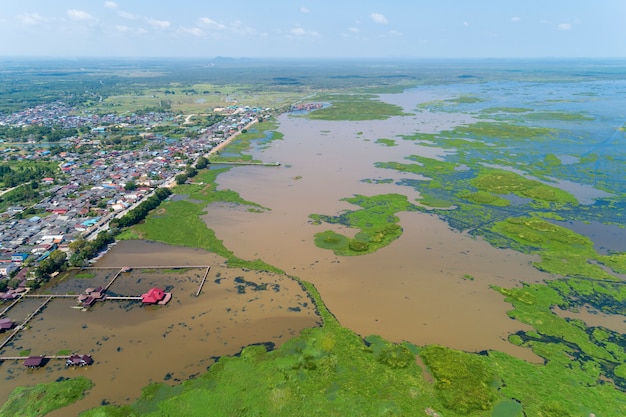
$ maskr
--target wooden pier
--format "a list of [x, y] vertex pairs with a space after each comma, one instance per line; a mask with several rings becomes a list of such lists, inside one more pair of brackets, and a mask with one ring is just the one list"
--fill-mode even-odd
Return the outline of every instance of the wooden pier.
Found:
[[[155, 266], [151, 265], [147, 266], [130, 266], [129, 264], [128, 268], [132, 268], [133, 270], [142, 269], [152, 269], [156, 270], [161, 269], [185, 269], [202, 268], [206, 268], [208, 265], [175, 265]], [[120, 267], [116, 266], [110, 267], [101, 267], [88, 267], [74, 268], [80, 270], [88, 270], [109, 269], [119, 269], [121, 270], [127, 267]]]
[[23, 298], [49, 298], [47, 297], [54, 298], [76, 298], [77, 296], [78, 295], [66, 294], [28, 294], [23, 296], [25, 297]]
[[199, 296], [204, 284], [206, 280], [210, 270], [210, 266], [209, 265], [206, 269], [206, 270], [199, 286], [199, 287], [196, 292], [195, 295], [197, 297]]
[[[24, 360], [28, 358], [27, 356], [0, 356], [0, 361], [13, 360]], [[55, 355], [42, 355], [40, 356], [44, 359], [68, 359], [72, 356], [68, 355], [61, 355], [63, 356]]]
[[103, 300], [101, 301], [110, 300], [130, 300], [141, 301], [143, 297], [139, 296], [105, 296]]
[[[143, 301], [143, 296], [107, 296], [106, 292], [118, 278], [123, 273], [128, 272], [132, 269], [161, 270], [169, 269], [173, 270], [180, 269], [196, 269], [201, 268], [205, 269], [202, 279], [194, 295], [198, 297], [202, 291], [209, 274], [211, 266], [203, 265], [171, 265], [167, 266], [136, 266], [130, 267], [126, 266], [122, 267], [96, 267], [74, 268], [82, 270], [109, 269], [119, 269], [113, 277], [101, 291], [99, 291], [96, 301], [115, 300], [121, 301], [125, 300], [132, 301]], [[22, 293], [8, 306], [0, 313], [0, 317], [4, 315], [20, 301], [24, 298], [45, 298], [45, 301], [34, 311], [19, 325], [15, 329], [0, 345], [0, 351], [25, 327], [32, 318], [36, 315], [54, 298], [79, 298], [80, 295], [72, 294], [29, 294], [27, 290], [26, 292]]]

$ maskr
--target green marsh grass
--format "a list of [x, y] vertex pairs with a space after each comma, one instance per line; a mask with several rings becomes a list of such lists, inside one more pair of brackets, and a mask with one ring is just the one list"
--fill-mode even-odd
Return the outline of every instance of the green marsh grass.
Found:
[[[615, 281], [620, 279], [603, 268], [597, 263], [605, 263], [619, 271], [623, 266], [624, 255], [602, 256], [594, 250], [592, 241], [588, 238], [561, 226], [556, 225], [540, 218], [520, 217], [518, 218], [510, 218], [504, 221], [494, 223], [492, 230], [507, 237], [520, 244], [519, 250], [537, 253], [541, 258], [540, 262], [535, 263], [536, 267], [545, 271], [563, 276], [574, 277], [583, 277], [591, 279]], [[589, 261], [598, 261], [594, 263]]]
[[95, 273], [87, 272], [80, 272], [82, 273], [78, 273], [74, 274], [74, 278], [81, 279], [90, 279], [95, 277], [96, 275]]
[[315, 100], [320, 101], [327, 101], [331, 103], [331, 106], [313, 111], [304, 116], [314, 120], [349, 120], [353, 121], [366, 120], [384, 120], [394, 116], [401, 116], [406, 115], [400, 106], [387, 103], [377, 100], [375, 95], [367, 94], [319, 94], [315, 96]]
[[360, 230], [352, 239], [331, 231], [320, 232], [315, 235], [315, 242], [318, 247], [333, 250], [335, 254], [344, 256], [361, 255], [374, 252], [383, 247], [387, 246], [401, 235], [402, 229], [398, 224], [399, 218], [394, 214], [401, 211], [416, 211], [415, 205], [409, 203], [406, 196], [398, 194], [388, 194], [368, 197], [361, 194], [342, 200], [363, 207], [359, 210], [348, 211], [336, 216], [314, 214], [310, 217], [316, 225], [322, 222], [333, 224], [340, 224]]
[[480, 190], [498, 194], [514, 194], [520, 197], [531, 198], [544, 204], [557, 204], [561, 205], [570, 204], [576, 205], [578, 203], [575, 197], [568, 192], [545, 184], [539, 181], [527, 179], [523, 176], [513, 172], [500, 170], [489, 170], [483, 172], [471, 181], [471, 185]]
[[93, 387], [93, 383], [85, 377], [80, 376], [75, 378], [66, 379], [45, 384], [40, 384], [29, 387], [19, 387], [13, 390], [7, 400], [0, 409], [0, 416], [5, 417], [37, 417], [45, 415], [54, 410], [64, 407], [77, 401], [84, 397], [86, 391]]
[[[262, 162], [260, 161], [253, 161], [250, 155], [245, 154], [251, 147], [252, 141], [267, 137], [267, 133], [269, 130], [269, 142], [283, 139], [283, 133], [274, 130], [279, 126], [274, 119], [255, 124], [249, 131], [239, 133], [222, 151], [222, 154], [214, 154], [209, 158], [211, 163], [230, 162], [239, 162], [243, 161], [250, 162]], [[233, 156], [228, 155], [224, 157], [223, 153], [233, 154]]]
[[383, 145], [388, 147], [397, 146], [398, 146], [395, 140], [390, 139], [380, 138], [375, 141], [375, 143]]

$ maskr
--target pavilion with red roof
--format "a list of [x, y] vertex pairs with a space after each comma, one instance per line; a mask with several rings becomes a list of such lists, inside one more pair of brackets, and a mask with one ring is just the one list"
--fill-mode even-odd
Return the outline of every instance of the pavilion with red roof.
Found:
[[172, 294], [164, 292], [164, 290], [160, 288], [153, 287], [146, 293], [141, 295], [142, 303], [147, 304], [156, 304], [163, 305], [170, 301]]

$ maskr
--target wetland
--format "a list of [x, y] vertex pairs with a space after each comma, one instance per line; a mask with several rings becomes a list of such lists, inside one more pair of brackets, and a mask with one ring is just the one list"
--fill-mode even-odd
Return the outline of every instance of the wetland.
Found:
[[[411, 413], [504, 417], [525, 415], [618, 417], [626, 413], [624, 314], [626, 257], [622, 243], [626, 189], [621, 179], [626, 160], [623, 109], [626, 84], [621, 80], [587, 82], [540, 82], [506, 81], [431, 84], [377, 97], [386, 104], [378, 115], [366, 121], [350, 116], [350, 97], [342, 94], [333, 114], [332, 95], [319, 96], [332, 104], [316, 114], [281, 114], [269, 124], [258, 124], [216, 160], [221, 164], [199, 174], [199, 182], [175, 187], [173, 196], [143, 222], [122, 233], [122, 240], [96, 266], [211, 265], [210, 278], [200, 297], [193, 297], [201, 272], [189, 267], [163, 274], [139, 267], [112, 288], [118, 294], [140, 293], [144, 286], [161, 285], [175, 293], [170, 305], [153, 309], [109, 301], [86, 312], [70, 311], [66, 301], [54, 301], [28, 331], [12, 342], [12, 354], [44, 344], [56, 351], [76, 346], [103, 363], [77, 371], [95, 382], [85, 399], [61, 411], [75, 413], [108, 402], [122, 407], [101, 407], [86, 415], [128, 415], [138, 411], [164, 416], [186, 407], [193, 416], [210, 406], [219, 408], [215, 415], [245, 415], [252, 410], [277, 415], [298, 415], [331, 407], [344, 415], [399, 415]], [[1, 367], [11, 387], [67, 377], [67, 371], [55, 365], [33, 372], [5, 362]], [[107, 276], [86, 274], [59, 284], [54, 291], [77, 291], [88, 282], [106, 282]], [[237, 160], [280, 161], [281, 166], [223, 166]], [[377, 113], [372, 96], [357, 96], [358, 105]], [[304, 409], [298, 406], [303, 395], [310, 399]], [[145, 389], [139, 402], [140, 386], [162, 381]], [[581, 98], [593, 93], [593, 103]]]

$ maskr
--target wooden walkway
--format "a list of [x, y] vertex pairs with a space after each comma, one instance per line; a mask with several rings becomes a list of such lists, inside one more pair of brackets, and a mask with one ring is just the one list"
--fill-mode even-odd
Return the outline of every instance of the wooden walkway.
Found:
[[50, 296], [33, 312], [23, 321], [21, 325], [17, 326], [15, 330], [0, 344], [0, 350], [2, 350], [28, 323], [33, 317], [37, 314], [51, 301], [53, 297]]
[[103, 300], [101, 301], [112, 300], [137, 300], [141, 301], [143, 297], [139, 296], [105, 296]]
[[111, 280], [107, 284], [104, 288], [103, 292], [106, 292], [119, 276], [123, 273], [125, 269], [123, 268], [121, 268]]
[[195, 294], [196, 298], [197, 297], [200, 295], [200, 291], [201, 292], [208, 275], [210, 270], [210, 266], [208, 266], [205, 272], [198, 289]]
[[22, 293], [19, 297], [15, 299], [13, 303], [12, 303], [8, 306], [0, 313], [0, 317], [6, 314], [11, 308], [17, 304], [26, 293]]
[[[25, 360], [29, 357], [27, 356], [0, 356], [0, 361], [13, 360]], [[61, 355], [63, 356], [55, 355], [41, 355], [40, 357], [44, 358], [45, 359], [68, 359], [72, 356], [68, 355]]]
[[[133, 269], [133, 270], [138, 269], [183, 269], [202, 268], [206, 268], [208, 265], [180, 265], [158, 266], [131, 266], [127, 266]], [[119, 267], [115, 266], [113, 267], [88, 267], [74, 268], [80, 270], [88, 270], [109, 269], [122, 269], [125, 267]]]
[[23, 298], [45, 298], [49, 297], [54, 298], [75, 298], [79, 297], [77, 295], [67, 294], [28, 294], [23, 296], [25, 297]]

